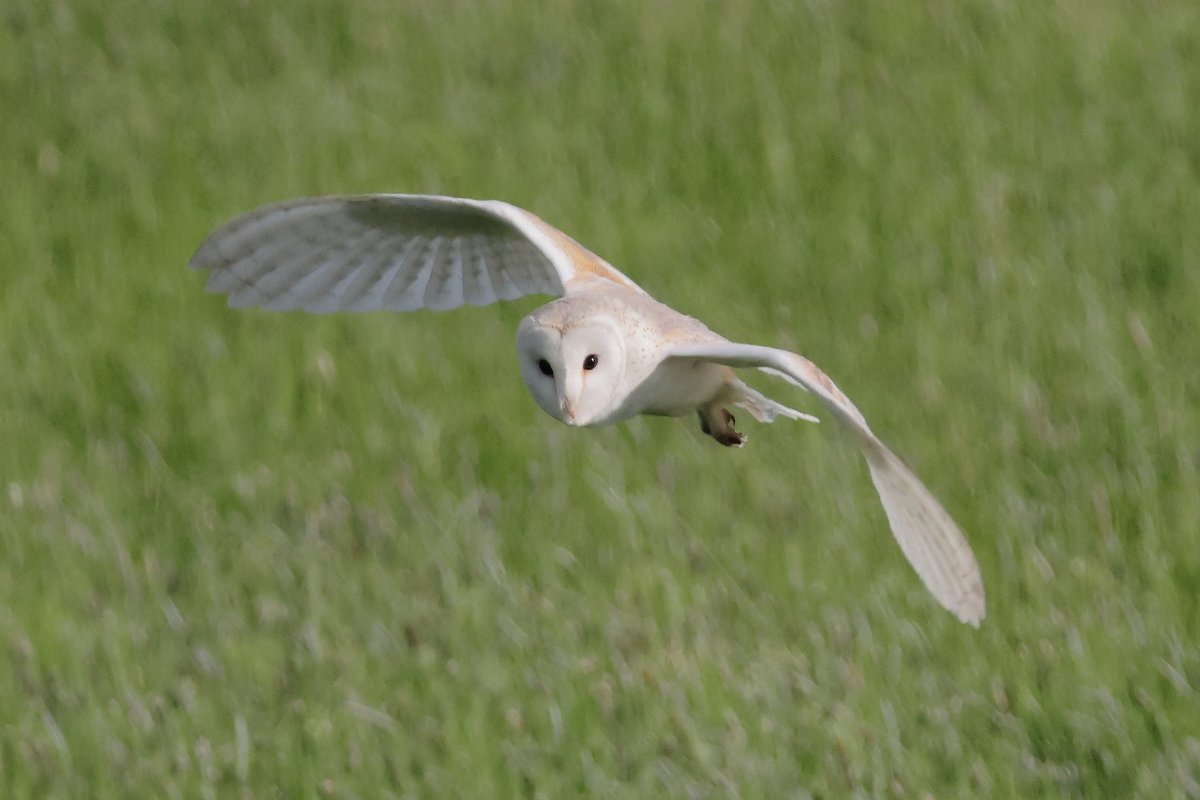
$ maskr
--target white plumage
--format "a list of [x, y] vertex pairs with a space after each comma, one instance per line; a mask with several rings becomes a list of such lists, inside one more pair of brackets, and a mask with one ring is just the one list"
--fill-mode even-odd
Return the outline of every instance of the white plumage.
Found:
[[900, 547], [936, 600], [962, 620], [978, 627], [986, 611], [979, 567], [961, 531], [920, 480], [871, 432], [860, 412], [827, 376], [802, 356], [778, 349], [730, 342], [694, 319], [657, 302], [615, 268], [533, 214], [506, 203], [420, 195], [367, 195], [305, 199], [264, 207], [230, 221], [209, 236], [191, 259], [192, 267], [209, 270], [208, 290], [227, 294], [231, 305], [316, 312], [435, 309], [488, 304], [532, 294], [560, 296], [522, 319], [516, 335], [520, 374], [536, 403], [551, 416], [575, 426], [611, 424], [641, 414], [677, 415], [697, 411], [704, 431], [722, 444], [739, 447], [745, 441], [727, 407], [742, 406], [761, 422], [779, 417], [816, 419], [775, 402], [738, 380], [732, 368], [757, 368], [798, 385], [814, 395], [851, 435], [866, 457], [870, 473]]

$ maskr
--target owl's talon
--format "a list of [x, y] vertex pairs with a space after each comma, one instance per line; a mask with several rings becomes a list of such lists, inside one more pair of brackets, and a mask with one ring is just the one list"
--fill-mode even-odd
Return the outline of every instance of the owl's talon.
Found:
[[733, 431], [729, 433], [725, 433], [715, 436], [716, 441], [723, 445], [731, 447], [742, 447], [745, 443], [746, 437], [738, 431]]
[[712, 411], [708, 409], [700, 410], [701, 432], [711, 436], [720, 444], [731, 447], [742, 447], [747, 438], [733, 427], [736, 421], [735, 417], [726, 409], [720, 408], [719, 419], [712, 418]]

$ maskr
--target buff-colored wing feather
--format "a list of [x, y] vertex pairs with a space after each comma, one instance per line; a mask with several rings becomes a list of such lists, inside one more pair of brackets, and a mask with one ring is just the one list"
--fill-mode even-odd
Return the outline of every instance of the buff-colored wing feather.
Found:
[[824, 373], [802, 356], [773, 348], [732, 343], [674, 346], [667, 357], [701, 360], [737, 367], [754, 367], [784, 378], [812, 393], [852, 434], [866, 457], [873, 482], [880, 497], [893, 532], [903, 552], [935, 599], [961, 620], [977, 627], [985, 616], [985, 598], [979, 567], [967, 541], [950, 516], [915, 474], [872, 433], [861, 413]]
[[533, 294], [564, 295], [604, 280], [641, 293], [632, 281], [562, 232], [532, 214], [507, 203], [422, 195], [378, 195], [309, 198], [266, 206], [233, 219], [210, 234], [190, 260], [194, 268], [209, 270], [208, 290], [227, 294], [232, 306], [260, 306], [271, 309], [301, 309], [313, 312], [428, 309], [443, 310], [466, 305], [483, 305]]

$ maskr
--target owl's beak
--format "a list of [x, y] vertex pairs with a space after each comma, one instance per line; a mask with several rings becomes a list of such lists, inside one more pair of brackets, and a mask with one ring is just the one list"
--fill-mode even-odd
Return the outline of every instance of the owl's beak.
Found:
[[578, 425], [577, 418], [577, 403], [580, 387], [576, 385], [569, 378], [557, 385], [557, 398], [560, 411], [560, 417], [566, 424], [574, 426]]

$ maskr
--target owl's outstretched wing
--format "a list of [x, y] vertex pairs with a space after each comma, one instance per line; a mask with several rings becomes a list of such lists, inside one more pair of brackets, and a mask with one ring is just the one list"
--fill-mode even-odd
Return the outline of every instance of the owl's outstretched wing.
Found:
[[914, 473], [872, 433], [860, 412], [824, 373], [802, 356], [776, 348], [731, 343], [677, 346], [671, 348], [666, 357], [714, 362], [734, 367], [755, 367], [784, 378], [809, 391], [851, 432], [867, 460], [871, 476], [899, 545], [919, 576], [938, 602], [963, 621], [977, 627], [985, 616], [985, 598], [979, 567], [969, 545], [954, 521]]
[[445, 310], [468, 304], [483, 305], [533, 294], [565, 295], [602, 280], [642, 293], [639, 287], [602, 259], [535, 215], [507, 203], [424, 195], [378, 194], [300, 199], [263, 207], [231, 220], [210, 234], [191, 258], [191, 267], [209, 270], [208, 291], [228, 294], [230, 306], [259, 306], [270, 309], [301, 309], [313, 312], [434, 309]]

